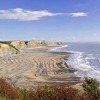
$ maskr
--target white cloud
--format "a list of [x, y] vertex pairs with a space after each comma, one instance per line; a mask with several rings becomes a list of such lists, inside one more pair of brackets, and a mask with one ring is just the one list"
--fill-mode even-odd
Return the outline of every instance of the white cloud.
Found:
[[35, 11], [31, 10], [25, 10], [21, 8], [15, 8], [15, 9], [1, 10], [0, 11], [0, 19], [10, 19], [14, 20], [27, 21], [38, 20], [44, 17], [49, 17], [62, 15], [69, 16], [69, 15], [73, 17], [78, 17], [87, 16], [87, 14], [83, 12], [71, 13], [56, 13], [50, 12], [46, 10]]
[[62, 15], [62, 13], [53, 13], [46, 10], [35, 11], [20, 9], [22, 8], [16, 8], [16, 9], [2, 10], [0, 10], [0, 19], [11, 19], [25, 21], [38, 20], [43, 17], [53, 16]]
[[83, 12], [78, 12], [74, 13], [69, 13], [70, 16], [75, 17], [82, 17], [87, 16], [87, 13]]

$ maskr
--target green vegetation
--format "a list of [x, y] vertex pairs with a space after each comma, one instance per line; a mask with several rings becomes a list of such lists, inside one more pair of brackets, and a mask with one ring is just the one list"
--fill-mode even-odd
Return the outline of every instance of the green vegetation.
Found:
[[85, 78], [83, 85], [83, 87], [85, 91], [83, 94], [79, 92], [82, 92], [80, 91], [79, 91], [71, 87], [65, 87], [61, 86], [57, 87], [56, 86], [52, 87], [48, 86], [50, 87], [47, 86], [39, 88], [35, 90], [31, 89], [31, 90], [16, 88], [8, 83], [7, 81], [1, 78], [0, 81], [0, 100], [100, 100], [100, 96], [98, 92], [96, 91], [99, 91], [99, 85], [97, 81], [93, 79], [87, 78]]
[[92, 78], [85, 78], [84, 82], [83, 83], [83, 87], [85, 91], [93, 95], [93, 96], [96, 100], [100, 100], [100, 94], [99, 83], [97, 82], [98, 81]]
[[47, 46], [47, 44], [45, 40], [44, 40], [40, 43], [44, 46]]
[[12, 41], [0, 41], [0, 43], [10, 44]]
[[57, 42], [57, 45], [62, 45], [64, 43], [60, 42]]
[[28, 45], [28, 41], [24, 41], [26, 45]]

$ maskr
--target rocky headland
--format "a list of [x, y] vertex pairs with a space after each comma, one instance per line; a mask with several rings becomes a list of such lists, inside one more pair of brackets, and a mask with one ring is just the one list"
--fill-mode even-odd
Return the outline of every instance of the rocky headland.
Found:
[[0, 56], [8, 55], [11, 54], [15, 54], [20, 53], [20, 50], [21, 52], [23, 48], [31, 47], [40, 46], [57, 46], [62, 45], [62, 42], [56, 42], [48, 41], [40, 40], [36, 40], [24, 41], [17, 40], [13, 41], [0, 41]]

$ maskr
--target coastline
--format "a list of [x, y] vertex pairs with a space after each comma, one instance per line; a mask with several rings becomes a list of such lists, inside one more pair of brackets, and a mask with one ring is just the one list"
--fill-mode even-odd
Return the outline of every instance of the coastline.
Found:
[[11, 56], [0, 58], [0, 67], [1, 69], [0, 74], [1, 78], [2, 76], [15, 86], [15, 87], [28, 88], [39, 86], [44, 86], [48, 85], [52, 86], [57, 85], [61, 85], [70, 86], [79, 83], [81, 83], [81, 78], [76, 76], [74, 73], [76, 70], [71, 68], [71, 67], [67, 65], [67, 62], [65, 65], [65, 62], [68, 58], [70, 55], [70, 53], [62, 52], [51, 52], [47, 50], [49, 50], [55, 46], [49, 47], [41, 47], [35, 48], [28, 50], [27, 49], [19, 55], [13, 56]]

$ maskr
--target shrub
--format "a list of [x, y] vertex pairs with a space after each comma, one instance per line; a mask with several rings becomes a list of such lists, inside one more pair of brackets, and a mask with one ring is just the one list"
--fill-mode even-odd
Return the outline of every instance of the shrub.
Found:
[[44, 87], [42, 88], [37, 89], [39, 90], [33, 91], [31, 90], [29, 94], [28, 100], [52, 100], [51, 97], [52, 99], [53, 92], [51, 90], [53, 89], [49, 87]]
[[19, 96], [19, 99], [17, 100], [32, 100], [27, 98], [29, 98], [29, 91], [27, 89], [23, 89], [17, 88], [17, 92]]
[[81, 100], [81, 97], [78, 93], [78, 91], [70, 87], [69, 88], [59, 87], [43, 87], [41, 90], [41, 88], [36, 91], [30, 91], [29, 96], [28, 94], [28, 99], [26, 100]]
[[65, 88], [67, 87], [54, 87], [54, 92], [55, 96], [52, 98], [56, 98], [55, 97], [57, 98], [53, 100], [80, 100], [80, 95], [78, 94], [78, 90], [74, 89], [70, 87]]
[[94, 80], [90, 79], [92, 80], [86, 78], [83, 84], [83, 86], [86, 92], [83, 94], [78, 93], [81, 92], [71, 87], [59, 86], [50, 87], [50, 86], [41, 87], [36, 90], [31, 89], [31, 90], [24, 89], [18, 88], [16, 88], [11, 85], [5, 80], [1, 78], [0, 81], [0, 100], [99, 100], [99, 97], [96, 91], [91, 90], [91, 89], [95, 89], [94, 90], [98, 88], [99, 87], [98, 83]]
[[18, 96], [16, 89], [5, 80], [1, 78], [0, 79], [0, 94], [5, 97], [8, 98], [10, 98], [15, 100], [19, 97]]
[[92, 78], [85, 78], [84, 82], [83, 83], [83, 87], [85, 91], [93, 95], [94, 96], [96, 100], [100, 100], [100, 94], [99, 83], [97, 82], [98, 81]]
[[90, 93], [85, 93], [83, 94], [82, 95], [82, 96], [80, 100], [96, 100], [94, 96]]
[[40, 43], [44, 46], [47, 46], [47, 44], [45, 40], [44, 40]]

